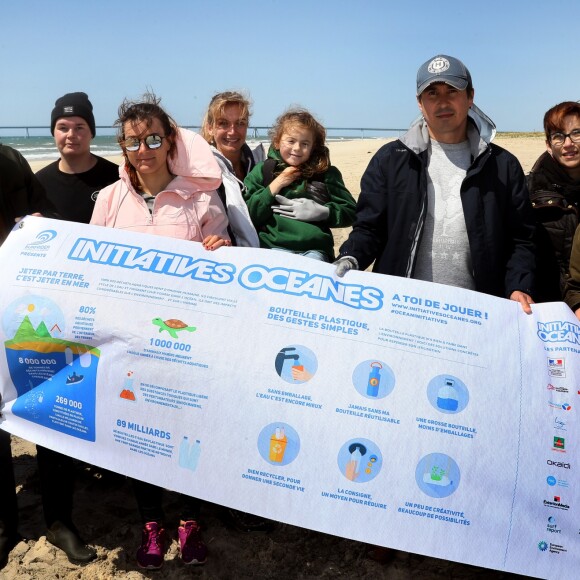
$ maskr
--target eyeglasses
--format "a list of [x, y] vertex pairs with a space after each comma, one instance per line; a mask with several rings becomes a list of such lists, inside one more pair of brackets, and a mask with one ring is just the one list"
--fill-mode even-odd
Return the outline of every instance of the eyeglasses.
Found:
[[165, 137], [161, 136], [157, 134], [151, 134], [141, 139], [135, 137], [131, 137], [124, 140], [123, 145], [124, 149], [131, 152], [135, 152], [138, 151], [142, 142], [146, 145], [147, 148], [152, 150], [160, 148]]
[[566, 138], [569, 137], [572, 143], [580, 143], [580, 129], [574, 129], [568, 134], [561, 132], [555, 132], [550, 135], [550, 143], [554, 145], [561, 146], [565, 143]]

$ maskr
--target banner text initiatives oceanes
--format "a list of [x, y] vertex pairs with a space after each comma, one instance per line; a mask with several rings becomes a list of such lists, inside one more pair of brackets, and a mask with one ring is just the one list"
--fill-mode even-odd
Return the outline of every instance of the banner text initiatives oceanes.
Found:
[[[137, 247], [84, 238], [78, 238], [68, 256], [70, 260], [85, 261], [162, 274], [218, 284], [229, 284], [235, 279], [236, 267], [232, 264], [202, 259], [194, 259], [186, 255], [170, 253], [153, 249], [147, 250]], [[244, 268], [238, 275], [238, 283], [246, 289], [255, 291], [264, 290], [272, 292], [307, 296], [314, 299], [327, 301], [331, 300], [356, 309], [377, 310], [383, 306], [383, 292], [375, 287], [339, 282], [329, 277], [281, 267], [269, 268], [255, 263]]]

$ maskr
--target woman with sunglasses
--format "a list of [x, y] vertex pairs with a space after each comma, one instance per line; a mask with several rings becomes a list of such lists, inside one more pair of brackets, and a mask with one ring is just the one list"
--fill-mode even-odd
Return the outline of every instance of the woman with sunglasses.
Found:
[[245, 188], [243, 181], [246, 176], [257, 163], [266, 159], [262, 143], [252, 150], [246, 142], [247, 130], [251, 112], [249, 99], [240, 93], [233, 91], [226, 91], [213, 95], [203, 120], [200, 133], [209, 143], [222, 172], [223, 184], [219, 190], [220, 196], [226, 208], [230, 225], [230, 234], [233, 234], [235, 244], [244, 247], [259, 247], [259, 240], [242, 195]]
[[570, 258], [574, 234], [580, 222], [580, 102], [567, 101], [557, 104], [545, 113], [544, 124], [547, 151], [539, 157], [528, 176], [528, 186], [537, 224], [536, 233], [536, 291], [534, 295], [536, 302], [561, 301], [570, 275]]
[[202, 242], [206, 249], [213, 250], [231, 243], [227, 232], [228, 220], [216, 190], [221, 184], [221, 171], [206, 143], [198, 134], [178, 128], [173, 120], [159, 105], [160, 100], [152, 94], [146, 94], [141, 102], [124, 101], [119, 108], [119, 117], [115, 124], [118, 128], [118, 141], [122, 149], [125, 163], [120, 166], [120, 179], [99, 192], [90, 224]]
[[[225, 245], [231, 245], [227, 232], [227, 218], [222, 204], [215, 189], [221, 184], [221, 172], [206, 142], [197, 134], [177, 127], [174, 121], [159, 105], [160, 100], [151, 94], [146, 94], [141, 102], [124, 101], [119, 109], [119, 117], [115, 124], [118, 128], [118, 141], [122, 148], [125, 162], [120, 168], [120, 180], [99, 192], [91, 222], [93, 224], [201, 242], [207, 250], [214, 250]], [[163, 488], [133, 479], [133, 485], [143, 524], [141, 545], [136, 554], [138, 566], [147, 569], [159, 569], [163, 565], [166, 546], [162, 500]], [[178, 533], [181, 558], [185, 564], [204, 564], [206, 559], [207, 549], [202, 539], [199, 524], [200, 500], [183, 495], [181, 517]]]

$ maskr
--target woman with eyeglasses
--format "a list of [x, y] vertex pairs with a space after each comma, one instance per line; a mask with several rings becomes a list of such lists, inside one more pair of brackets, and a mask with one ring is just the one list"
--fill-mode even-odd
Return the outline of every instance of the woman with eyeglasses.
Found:
[[[221, 184], [221, 172], [205, 140], [195, 133], [177, 127], [174, 121], [159, 105], [160, 99], [151, 94], [146, 94], [141, 102], [124, 101], [120, 107], [116, 124], [125, 162], [120, 168], [120, 180], [100, 191], [90, 223], [136, 232], [147, 233], [200, 242], [210, 251], [231, 243], [227, 231], [227, 218], [216, 189]], [[163, 488], [133, 479], [133, 485], [143, 524], [141, 545], [136, 554], [138, 566], [145, 569], [159, 569], [163, 565], [166, 546], [162, 500]], [[204, 564], [206, 559], [207, 548], [201, 537], [199, 522], [200, 500], [183, 495], [181, 517], [178, 532], [181, 560], [187, 564]]]
[[536, 302], [560, 301], [564, 298], [565, 287], [570, 275], [570, 257], [574, 235], [579, 223], [580, 209], [580, 102], [567, 101], [556, 105], [545, 113], [544, 124], [547, 151], [539, 157], [528, 176], [528, 187], [537, 222], [536, 239]]
[[118, 128], [118, 141], [122, 149], [125, 163], [120, 166], [120, 179], [99, 192], [90, 223], [110, 227], [201, 242], [206, 249], [213, 250], [231, 243], [227, 230], [228, 222], [223, 206], [216, 191], [221, 182], [221, 172], [206, 142], [197, 134], [187, 130], [178, 128], [175, 122], [159, 105], [160, 100], [152, 94], [146, 94], [141, 102], [124, 101], [119, 108], [118, 119], [115, 124]]
[[209, 143], [222, 172], [223, 186], [218, 190], [225, 206], [230, 224], [230, 232], [233, 236], [235, 245], [246, 247], [259, 247], [259, 240], [242, 196], [245, 187], [243, 181], [246, 176], [257, 163], [266, 159], [262, 143], [252, 150], [246, 142], [249, 119], [251, 114], [249, 99], [240, 93], [233, 91], [226, 91], [213, 95], [203, 120], [200, 133]]

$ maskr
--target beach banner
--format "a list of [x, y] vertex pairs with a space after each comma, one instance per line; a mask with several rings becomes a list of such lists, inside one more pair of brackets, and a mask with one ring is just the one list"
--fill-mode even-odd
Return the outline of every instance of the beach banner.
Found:
[[358, 271], [337, 279], [332, 265], [281, 252], [231, 247], [207, 252], [201, 244], [27, 216], [0, 249], [2, 280], [0, 299], [2, 429], [91, 463], [213, 502], [292, 524], [361, 541], [474, 565], [542, 577], [572, 578], [580, 563], [580, 502], [578, 437], [580, 398], [580, 324], [563, 304], [538, 305], [528, 317], [517, 303], [455, 288]]

